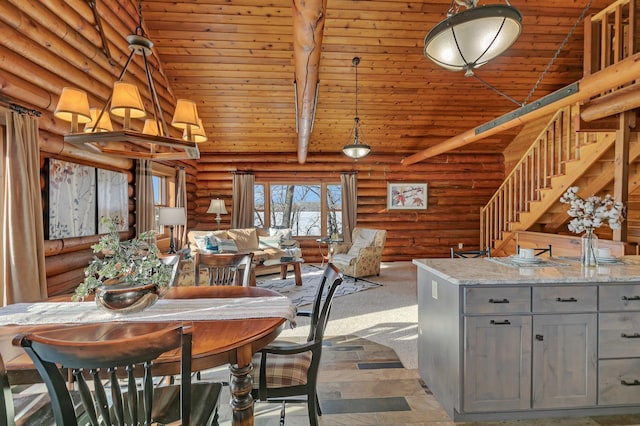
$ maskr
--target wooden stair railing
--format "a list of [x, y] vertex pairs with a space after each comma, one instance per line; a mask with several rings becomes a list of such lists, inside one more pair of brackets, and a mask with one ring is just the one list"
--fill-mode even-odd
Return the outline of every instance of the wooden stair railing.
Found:
[[504, 232], [512, 231], [512, 224], [518, 222], [522, 214], [530, 210], [531, 203], [543, 200], [542, 191], [551, 188], [552, 178], [565, 175], [566, 167], [570, 162], [579, 161], [582, 169], [602, 155], [602, 149], [581, 159], [581, 150], [604, 140], [607, 146], [615, 140], [611, 133], [584, 132], [580, 133], [574, 132], [572, 126], [572, 107], [565, 107], [556, 113], [513, 169], [480, 213], [480, 247], [495, 247], [494, 242], [502, 240]]
[[598, 13], [585, 19], [584, 44], [584, 76], [590, 75], [617, 63], [631, 56], [640, 50], [640, 44], [636, 39], [637, 27], [640, 23], [639, 10], [640, 5], [638, 0], [617, 0]]

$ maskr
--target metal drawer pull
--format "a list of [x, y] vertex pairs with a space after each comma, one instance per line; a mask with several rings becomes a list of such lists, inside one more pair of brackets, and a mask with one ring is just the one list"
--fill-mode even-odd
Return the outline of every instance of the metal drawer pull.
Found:
[[543, 335], [539, 334], [536, 334], [535, 337], [535, 339], [539, 341], [543, 341]]
[[637, 379], [632, 382], [629, 382], [625, 380], [621, 380], [621, 384], [624, 386], [640, 386], [640, 380], [637, 380]]
[[621, 333], [621, 337], [624, 338], [629, 338], [627, 339], [636, 338], [640, 338], [640, 333], [636, 333], [632, 334]]
[[556, 299], [557, 302], [577, 302], [577, 299], [573, 297], [572, 297], [565, 299], [558, 297]]
[[504, 298], [502, 299], [489, 299], [489, 303], [499, 304], [500, 303], [510, 303], [510, 301], [508, 299]]
[[621, 300], [626, 301], [640, 301], [640, 296], [633, 296], [629, 297], [625, 296], [623, 296], [622, 295]]
[[490, 324], [495, 325], [509, 325], [511, 324], [509, 320], [499, 321], [492, 320], [491, 319]]

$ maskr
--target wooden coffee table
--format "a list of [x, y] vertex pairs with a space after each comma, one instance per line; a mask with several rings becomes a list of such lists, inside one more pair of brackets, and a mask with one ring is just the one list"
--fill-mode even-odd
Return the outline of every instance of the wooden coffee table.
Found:
[[[288, 267], [290, 264], [293, 268], [296, 286], [302, 286], [301, 266], [304, 262], [304, 258], [293, 258], [292, 260], [286, 261], [279, 261], [275, 263], [270, 263], [264, 266], [272, 267], [276, 267], [280, 264], [280, 276], [282, 280], [287, 278]], [[256, 285], [256, 268], [255, 266], [251, 268], [251, 273], [250, 286], [255, 287]]]
[[304, 259], [300, 258], [295, 258], [291, 260], [283, 262], [283, 261], [280, 262], [281, 272], [281, 279], [287, 279], [288, 265], [292, 265], [294, 273], [295, 279], [295, 286], [302, 286], [301, 268], [301, 264], [304, 263]]

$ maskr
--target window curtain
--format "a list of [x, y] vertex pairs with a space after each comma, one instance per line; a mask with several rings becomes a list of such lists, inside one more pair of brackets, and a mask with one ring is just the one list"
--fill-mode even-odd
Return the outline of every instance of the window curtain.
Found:
[[253, 174], [234, 174], [233, 179], [232, 219], [231, 224], [232, 229], [250, 228], [254, 226], [254, 188], [255, 178]]
[[342, 214], [343, 240], [347, 243], [351, 243], [352, 232], [357, 223], [357, 174], [353, 173], [343, 173], [341, 176], [342, 198], [343, 199]]
[[2, 227], [2, 243], [0, 251], [2, 282], [3, 288], [1, 301], [3, 306], [14, 303], [39, 301], [47, 297], [47, 288], [45, 262], [43, 212], [40, 179], [40, 163], [38, 122], [36, 118], [1, 108], [0, 119], [5, 126], [6, 131], [0, 139], [0, 144], [3, 156], [0, 160], [0, 194], [3, 200], [3, 207], [0, 216]]
[[187, 218], [187, 224], [183, 226], [183, 225], [176, 226], [176, 249], [181, 249], [186, 245], [187, 237], [188, 216], [186, 186], [186, 172], [184, 167], [179, 167], [176, 179], [176, 207], [183, 207], [185, 210], [185, 214]]
[[137, 234], [157, 229], [156, 222], [154, 201], [153, 182], [152, 165], [151, 160], [146, 160], [142, 159], [137, 161], [136, 182], [136, 216]]

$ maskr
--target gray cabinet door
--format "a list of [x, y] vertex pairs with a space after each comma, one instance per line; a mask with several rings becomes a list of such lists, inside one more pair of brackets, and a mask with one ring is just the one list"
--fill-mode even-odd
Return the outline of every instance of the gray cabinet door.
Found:
[[464, 412], [479, 412], [509, 410], [521, 410], [530, 408], [531, 371], [531, 316], [519, 316], [508, 315], [500, 317], [465, 317], [464, 389]]
[[539, 315], [534, 317], [533, 324], [533, 408], [555, 408], [585, 406], [596, 405], [596, 360], [597, 338], [597, 314], [565, 314], [563, 315]]

